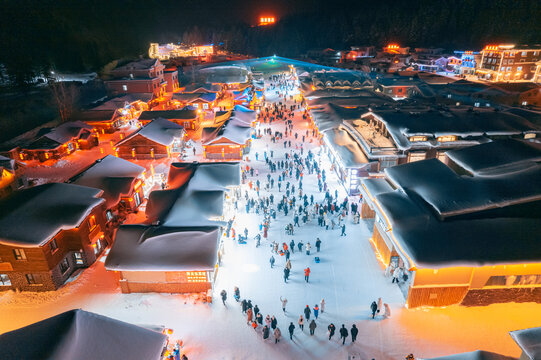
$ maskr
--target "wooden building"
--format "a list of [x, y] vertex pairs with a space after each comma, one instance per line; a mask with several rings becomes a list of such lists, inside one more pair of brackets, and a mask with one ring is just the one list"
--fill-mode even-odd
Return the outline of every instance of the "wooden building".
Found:
[[199, 129], [201, 117], [197, 110], [185, 109], [180, 110], [162, 110], [146, 111], [142, 112], [138, 119], [138, 120], [143, 126], [148, 124], [151, 121], [158, 118], [162, 118], [175, 123], [182, 126], [185, 130], [195, 130]]
[[191, 106], [199, 110], [212, 110], [216, 103], [217, 97], [217, 93], [211, 92], [206, 92], [202, 93], [174, 93], [171, 99], [171, 104], [179, 108], [183, 108], [187, 106]]
[[158, 118], [150, 122], [146, 125], [120, 141], [115, 146], [115, 154], [123, 159], [133, 160], [157, 159], [170, 157], [181, 152], [184, 146], [184, 141], [185, 131], [182, 126], [165, 119]]
[[105, 201], [100, 198], [101, 190], [77, 185], [60, 183], [51, 183], [19, 191], [0, 201], [0, 290], [45, 291], [58, 289], [71, 275], [77, 269], [87, 267], [93, 264], [110, 241], [106, 230]]
[[209, 127], [203, 129], [202, 139], [205, 158], [210, 159], [233, 160], [238, 160], [242, 159], [243, 155], [248, 153], [250, 148], [252, 130], [250, 126], [245, 124], [240, 123], [231, 118], [217, 127]]
[[52, 159], [59, 159], [81, 149], [81, 150], [90, 149], [99, 144], [98, 136], [93, 127], [81, 121], [76, 121], [63, 124], [47, 132], [34, 141], [27, 145], [22, 147], [21, 155], [21, 160], [38, 160], [42, 162]]
[[172, 293], [185, 293], [206, 292], [212, 289], [215, 277], [215, 271], [218, 267], [218, 251], [221, 231], [219, 227], [199, 227], [193, 228], [157, 227], [142, 225], [124, 225], [119, 228], [115, 238], [115, 242], [107, 258], [105, 265], [108, 270], [118, 272], [121, 291], [125, 293], [142, 293], [149, 292]]
[[105, 200], [106, 213], [106, 217], [109, 222], [114, 217], [122, 217], [127, 213], [136, 211], [143, 201], [144, 197], [143, 189], [145, 181], [145, 168], [126, 160], [108, 154], [106, 157], [96, 160], [96, 162], [70, 179], [68, 183], [95, 188], [103, 190], [101, 197]]
[[386, 179], [368, 179], [362, 181], [363, 213], [369, 215], [367, 209], [375, 215], [374, 228], [371, 240], [379, 260], [386, 266], [403, 269], [409, 290], [406, 302], [408, 307], [462, 305], [486, 305], [491, 303], [541, 301], [541, 253], [536, 240], [541, 228], [541, 194], [538, 180], [541, 174], [541, 167], [538, 162], [541, 157], [541, 146], [529, 141], [506, 140], [449, 152], [451, 168], [435, 158], [385, 169]]
[[111, 75], [112, 79], [105, 81], [105, 84], [110, 93], [114, 95], [133, 93], [151, 93], [156, 97], [162, 96], [166, 93], [167, 82], [164, 77], [164, 72], [165, 66], [156, 59], [146, 59], [135, 61], [118, 67], [111, 71]]
[[481, 60], [476, 71], [477, 75], [484, 80], [493, 81], [513, 82], [518, 81], [527, 81], [540, 82], [541, 68], [540, 62], [541, 60], [541, 47], [531, 48], [524, 47], [518, 48], [513, 45], [488, 45], [481, 52]]
[[27, 180], [24, 174], [25, 164], [19, 161], [0, 155], [0, 198], [6, 197], [13, 192], [19, 189], [25, 188], [28, 184]]

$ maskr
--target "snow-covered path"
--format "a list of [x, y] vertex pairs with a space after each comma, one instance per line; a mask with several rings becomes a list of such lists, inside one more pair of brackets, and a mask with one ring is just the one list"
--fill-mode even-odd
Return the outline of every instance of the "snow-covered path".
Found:
[[[78, 279], [55, 292], [43, 293], [0, 294], [0, 333], [18, 328], [70, 309], [81, 308], [132, 323], [164, 325], [175, 330], [174, 335], [184, 340], [184, 350], [190, 359], [348, 359], [348, 354], [359, 354], [362, 360], [402, 359], [412, 351], [418, 359], [481, 349], [519, 357], [520, 351], [506, 332], [541, 325], [541, 306], [537, 304], [496, 304], [491, 306], [470, 308], [455, 306], [445, 308], [409, 310], [403, 307], [404, 299], [399, 289], [386, 278], [369, 242], [369, 221], [354, 225], [349, 216], [346, 223], [346, 237], [340, 237], [340, 230], [325, 230], [317, 225], [317, 220], [295, 229], [295, 236], [285, 236], [284, 225], [293, 221], [291, 212], [287, 219], [281, 212], [271, 225], [268, 240], [262, 239], [262, 247], [256, 248], [253, 240], [262, 217], [252, 212], [247, 214], [241, 201], [234, 226], [239, 233], [247, 226], [250, 240], [244, 246], [225, 238], [225, 254], [216, 280], [214, 304], [203, 304], [188, 296], [163, 294], [121, 294], [113, 274], [104, 271], [103, 258], [80, 275]], [[275, 346], [273, 335], [264, 342], [260, 329], [256, 332], [246, 324], [246, 320], [233, 296], [233, 286], [239, 286], [242, 296], [258, 305], [264, 315], [276, 315], [283, 339]], [[270, 268], [270, 241], [288, 242], [292, 239], [312, 243], [312, 256], [296, 252], [291, 254], [292, 270], [289, 283], [284, 284], [283, 277], [284, 258], [276, 255], [275, 268]], [[259, 170], [259, 177], [263, 183], [268, 171], [262, 152], [273, 150], [275, 159], [284, 157], [283, 141], [274, 144], [266, 136], [254, 141], [248, 164]], [[306, 322], [304, 333], [298, 329], [297, 320], [306, 304], [312, 307], [323, 298], [326, 302], [325, 313], [320, 315], [314, 337], [310, 337]], [[337, 333], [330, 342], [327, 338], [327, 326], [331, 321], [339, 328], [344, 323], [349, 329], [354, 322], [359, 329], [357, 343], [351, 346], [351, 336], [343, 346]], [[388, 319], [369, 319], [369, 304], [380, 296], [391, 306], [392, 316]], [[323, 154], [321, 160], [326, 172], [331, 194], [338, 188], [340, 201], [346, 195]], [[325, 196], [318, 190], [315, 175], [305, 175], [302, 189], [309, 195], [313, 193], [317, 202]], [[294, 122], [296, 132], [306, 131], [307, 124], [298, 113]], [[314, 262], [316, 236], [322, 240], [319, 265]], [[228, 291], [227, 306], [223, 306], [218, 295], [222, 288]], [[309, 264], [311, 270], [310, 283], [304, 282], [302, 270]], [[296, 325], [294, 340], [289, 340], [287, 330], [290, 321]], [[288, 298], [287, 313], [282, 314], [280, 296]], [[319, 151], [315, 143], [304, 142], [304, 150]], [[282, 121], [272, 124], [273, 129], [283, 131], [284, 126]], [[273, 101], [273, 93], [267, 93], [267, 100]], [[278, 192], [276, 182], [273, 191], [276, 200]], [[259, 161], [254, 160], [256, 151], [259, 155]]]

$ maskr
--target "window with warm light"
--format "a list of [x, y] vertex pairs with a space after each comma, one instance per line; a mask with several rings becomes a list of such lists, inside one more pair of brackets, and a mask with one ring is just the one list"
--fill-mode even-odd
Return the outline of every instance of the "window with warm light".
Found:
[[425, 136], [411, 136], [409, 139], [410, 142], [420, 142], [427, 141], [427, 137]]
[[446, 135], [448, 136], [441, 136], [437, 138], [437, 141], [440, 142], [452, 142], [456, 141], [456, 136], [450, 135]]
[[88, 221], [89, 225], [89, 229], [92, 230], [96, 227], [96, 220], [94, 215], [92, 215], [89, 219]]
[[15, 258], [15, 260], [27, 260], [27, 258], [24, 250], [22, 249], [13, 249], [13, 253]]
[[187, 278], [187, 282], [207, 282], [207, 278], [206, 271], [188, 271], [187, 273], [186, 271]]

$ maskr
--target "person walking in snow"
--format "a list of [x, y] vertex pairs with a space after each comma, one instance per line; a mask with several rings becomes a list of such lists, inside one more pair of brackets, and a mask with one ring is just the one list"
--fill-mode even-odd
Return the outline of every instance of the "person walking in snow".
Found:
[[322, 299], [320, 305], [320, 309], [321, 313], [324, 313], [325, 305], [325, 301], [326, 300]]
[[269, 336], [269, 328], [266, 326], [264, 326], [263, 331], [263, 339], [266, 340]]
[[268, 315], [265, 317], [265, 321], [266, 327], [267, 325], [270, 329], [271, 324], [271, 320], [270, 315]]
[[391, 315], [391, 311], [389, 305], [386, 303], [384, 303], [384, 312], [383, 316], [386, 318], [389, 318]]
[[376, 318], [375, 317], [375, 315], [377, 311], [377, 304], [374, 300], [370, 306], [372, 314], [372, 319]]
[[302, 248], [304, 244], [303, 245], [302, 241], [299, 241], [297, 244], [297, 246], [300, 253], [302, 250]]
[[343, 346], [345, 343], [345, 341], [348, 335], [348, 330], [346, 329], [344, 324], [342, 324], [342, 326], [340, 330], [340, 335], [343, 341]]
[[341, 236], [346, 236], [345, 230], [346, 228], [345, 222], [342, 226], [342, 229], [340, 237]]
[[290, 248], [292, 253], [294, 253], [294, 251], [295, 243], [293, 239], [292, 239], [290, 243]]
[[260, 312], [260, 308], [259, 310], [258, 305], [255, 305], [253, 309], [254, 314], [257, 318], [257, 316]]
[[314, 315], [316, 320], [318, 318], [319, 310], [319, 308], [317, 304], [316, 303], [313, 309]]
[[355, 324], [353, 324], [351, 329], [350, 331], [352, 339], [352, 343], [354, 343], [356, 340], [358, 334], [358, 330]]
[[308, 244], [307, 242], [305, 249], [306, 247], [306, 255], [310, 255], [311, 245], [309, 241]]
[[293, 323], [294, 322], [290, 322], [290, 324], [288, 328], [290, 336], [290, 340], [292, 340], [292, 338], [294, 331], [295, 327]]
[[381, 297], [379, 297], [378, 300], [377, 307], [377, 311], [376, 311], [378, 315], [380, 315], [383, 308], [383, 305]]
[[261, 326], [263, 322], [263, 317], [261, 313], [258, 313], [255, 318], [258, 324], [259, 323]]
[[304, 269], [305, 279], [305, 280], [308, 284], [309, 280], [309, 276], [311, 271], [309, 267], [308, 267]]
[[289, 259], [286, 261], [285, 268], [288, 268], [286, 269], [291, 270], [292, 266], [291, 267], [291, 262]]
[[304, 328], [304, 319], [302, 315], [300, 315], [298, 322], [299, 327], [301, 330], [302, 332]]
[[305, 308], [304, 307], [304, 312], [306, 320], [309, 320], [310, 319], [311, 311], [310, 307], [307, 304]]
[[242, 312], [245, 313], [246, 313], [247, 309], [247, 302], [244, 298], [241, 303]]
[[317, 251], [318, 252], [320, 252], [321, 241], [318, 237], [315, 244]]
[[272, 269], [275, 262], [275, 259], [273, 255], [272, 254], [269, 260], [271, 267]]
[[240, 291], [238, 287], [235, 287], [234, 290], [234, 297], [237, 302], [241, 301], [240, 300]]
[[250, 307], [247, 311], [247, 324], [250, 325], [252, 323], [253, 319], [253, 311]]
[[309, 327], [311, 337], [313, 335], [314, 335], [315, 330], [317, 326], [317, 325], [314, 319], [310, 322]]
[[284, 269], [284, 281], [286, 284], [289, 277], [290, 271], [286, 266]]
[[329, 340], [331, 340], [332, 336], [334, 336], [335, 331], [336, 329], [334, 324], [332, 322], [328, 327]]
[[277, 327], [277, 320], [275, 316], [273, 315], [271, 318], [271, 328], [274, 329]]
[[280, 295], [280, 300], [282, 305], [282, 309], [285, 314], [286, 311], [286, 306], [288, 301], [287, 298], [283, 298], [283, 300], [281, 296]]
[[281, 336], [281, 332], [279, 328], [275, 328], [277, 329], [274, 329], [275, 344], [280, 341]]
[[220, 293], [223, 304], [225, 307], [225, 302], [227, 298], [227, 294], [225, 290], [222, 290], [221, 293]]

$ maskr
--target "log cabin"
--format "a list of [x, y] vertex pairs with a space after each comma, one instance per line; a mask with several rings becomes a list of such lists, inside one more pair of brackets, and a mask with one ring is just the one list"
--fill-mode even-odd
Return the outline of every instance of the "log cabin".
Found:
[[150, 122], [143, 127], [129, 135], [115, 145], [115, 151], [117, 156], [128, 160], [144, 160], [166, 158], [173, 156], [182, 152], [184, 145], [185, 130], [182, 126], [165, 119], [158, 118]]
[[102, 190], [77, 185], [61, 183], [50, 183], [19, 191], [0, 201], [0, 290], [44, 291], [57, 290], [78, 269], [87, 267], [94, 263], [109, 242], [106, 231], [105, 202], [101, 197]]
[[503, 302], [541, 302], [541, 252], [537, 240], [541, 227], [541, 188], [539, 182], [541, 175], [541, 145], [528, 141], [506, 140], [449, 152], [450, 167], [435, 158], [385, 169], [385, 179], [366, 179], [362, 181], [363, 205], [361, 209], [364, 219], [374, 215], [373, 235], [370, 240], [382, 265], [402, 268], [408, 276], [406, 284], [409, 288], [406, 301], [408, 307], [462, 305], [472, 306]]
[[148, 124], [151, 121], [158, 118], [162, 118], [175, 123], [182, 126], [187, 130], [196, 130], [200, 127], [201, 114], [199, 114], [197, 110], [185, 109], [180, 110], [165, 110], [143, 111], [139, 117], [138, 120], [143, 126]]
[[90, 149], [99, 144], [98, 135], [92, 126], [88, 125], [81, 121], [74, 121], [65, 123], [53, 129], [42, 135], [37, 139], [26, 146], [23, 146], [20, 154], [22, 155], [21, 160], [38, 160], [42, 162], [52, 159], [57, 160], [74, 152], [80, 149], [83, 150]]
[[102, 190], [103, 192], [101, 196], [105, 201], [106, 211], [106, 220], [111, 221], [113, 217], [136, 211], [143, 201], [144, 197], [143, 191], [145, 168], [129, 161], [108, 154], [105, 158], [99, 159], [87, 168], [68, 180], [68, 183], [95, 188]]

